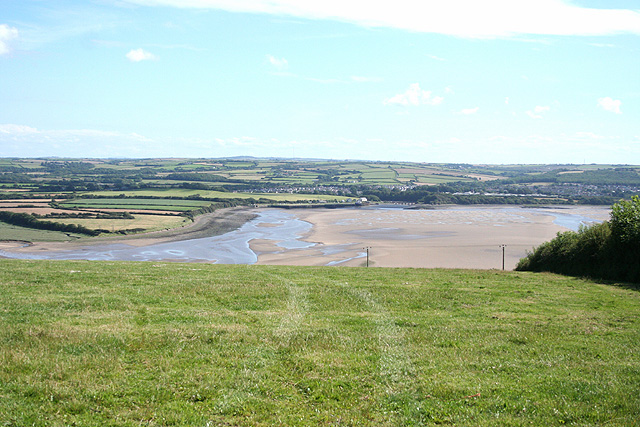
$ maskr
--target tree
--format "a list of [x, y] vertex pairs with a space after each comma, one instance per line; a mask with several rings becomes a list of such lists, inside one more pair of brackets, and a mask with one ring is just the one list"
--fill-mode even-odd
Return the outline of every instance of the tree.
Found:
[[622, 243], [626, 245], [636, 245], [640, 244], [640, 196], [635, 195], [629, 200], [622, 200], [616, 203], [612, 207], [611, 218], [610, 222], [612, 235]]
[[613, 205], [610, 221], [586, 227], [581, 227], [578, 233], [571, 232], [559, 233], [556, 238], [539, 246], [525, 258], [521, 259], [516, 269], [526, 271], [549, 271], [564, 274], [595, 277], [612, 280], [640, 283], [640, 196], [635, 195], [629, 200], [621, 200]]

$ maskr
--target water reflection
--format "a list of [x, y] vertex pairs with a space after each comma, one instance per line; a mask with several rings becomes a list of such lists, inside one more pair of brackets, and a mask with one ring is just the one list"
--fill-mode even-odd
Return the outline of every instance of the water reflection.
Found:
[[[302, 238], [311, 231], [312, 224], [296, 218], [290, 211], [273, 209], [257, 211], [257, 217], [236, 230], [220, 236], [162, 243], [139, 247], [123, 244], [90, 245], [65, 251], [55, 251], [35, 253], [0, 251], [0, 255], [10, 258], [68, 260], [111, 260], [204, 262], [230, 264], [253, 264], [257, 262], [257, 255], [250, 247], [250, 242], [255, 239], [270, 240], [284, 251], [309, 248], [315, 246], [325, 255], [333, 255], [348, 251], [349, 245], [317, 245], [306, 241]], [[477, 220], [499, 226], [509, 218], [514, 219], [518, 222], [532, 222], [522, 214], [524, 208], [514, 207], [445, 207], [437, 210], [462, 211], [472, 211]], [[451, 232], [441, 231], [433, 231], [420, 235], [399, 235], [396, 227], [374, 227], [370, 229], [358, 229], [348, 232], [355, 236], [371, 238], [381, 238], [397, 240], [406, 240], [435, 237], [444, 237]], [[569, 208], [559, 213], [559, 209], [532, 208], [525, 211], [554, 216], [554, 224], [577, 231], [581, 224], [587, 224], [600, 221], [582, 215]], [[339, 265], [355, 258], [362, 258], [364, 253], [359, 253], [354, 257], [351, 251], [349, 257], [345, 254], [345, 259], [332, 261], [327, 265]], [[397, 219], [400, 223], [408, 220], [402, 213], [403, 206], [383, 206], [383, 210], [396, 209], [400, 215]], [[345, 225], [358, 219], [343, 219]], [[381, 209], [374, 207], [367, 207], [366, 210]]]
[[554, 224], [555, 224], [573, 231], [578, 231], [581, 226], [586, 226], [595, 223], [600, 223], [602, 221], [587, 217], [579, 214], [573, 213], [558, 212], [557, 210], [548, 210], [540, 208], [536, 208], [531, 210], [544, 215], [550, 215], [554, 217]]
[[209, 262], [229, 264], [252, 264], [257, 262], [257, 255], [250, 249], [249, 242], [254, 239], [263, 239], [276, 241], [277, 246], [287, 249], [311, 248], [314, 244], [299, 239], [310, 231], [312, 224], [295, 218], [289, 212], [278, 210], [268, 210], [259, 212], [257, 218], [245, 224], [239, 229], [223, 235], [205, 238], [155, 244], [142, 247], [137, 247], [124, 244], [112, 244], [97, 246], [88, 246], [66, 251], [61, 251], [33, 254], [0, 251], [0, 255], [11, 258], [32, 259], [76, 260], [119, 260], [152, 261], [160, 260], [190, 262]]

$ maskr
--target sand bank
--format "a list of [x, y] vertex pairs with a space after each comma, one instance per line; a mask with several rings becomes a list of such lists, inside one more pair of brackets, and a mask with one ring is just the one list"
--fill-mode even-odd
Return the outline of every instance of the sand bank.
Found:
[[137, 247], [145, 247], [164, 243], [181, 241], [221, 235], [235, 230], [256, 217], [256, 213], [251, 209], [243, 207], [222, 209], [196, 217], [193, 223], [179, 228], [161, 231], [124, 236], [112, 236], [92, 238], [84, 238], [62, 242], [40, 242], [0, 241], [0, 249], [16, 253], [44, 253], [50, 251], [66, 251], [73, 250], [79, 247], [93, 246], [116, 245], [120, 244]]
[[478, 206], [468, 207], [451, 206], [420, 210], [378, 207], [331, 209], [229, 209], [198, 217], [194, 224], [180, 229], [122, 238], [81, 239], [75, 242], [49, 243], [7, 242], [0, 244], [0, 251], [10, 257], [59, 259], [134, 260], [170, 260], [184, 262], [205, 262], [326, 266], [363, 266], [369, 248], [369, 264], [376, 267], [473, 268], [485, 269], [502, 268], [502, 245], [505, 245], [505, 269], [513, 269], [521, 257], [536, 246], [555, 237], [557, 233], [577, 226], [580, 221], [609, 219], [609, 207], [579, 207], [531, 208], [496, 206]]
[[553, 222], [559, 218], [581, 216], [604, 221], [609, 215], [608, 207], [583, 207], [536, 209], [513, 207], [453, 207], [424, 210], [355, 208], [351, 209], [311, 209], [290, 211], [296, 218], [313, 224], [311, 231], [301, 239], [315, 243], [314, 247], [284, 251], [272, 241], [251, 241], [251, 247], [258, 255], [258, 264], [318, 265], [362, 266], [366, 261], [366, 248], [369, 247], [369, 265], [379, 267], [472, 268], [486, 269], [502, 267], [502, 245], [506, 245], [505, 252], [505, 269], [513, 269], [520, 258], [536, 246], [555, 237], [557, 233], [569, 229]]

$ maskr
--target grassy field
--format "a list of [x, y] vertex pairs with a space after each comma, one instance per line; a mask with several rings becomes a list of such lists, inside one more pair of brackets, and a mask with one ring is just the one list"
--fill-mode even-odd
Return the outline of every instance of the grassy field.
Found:
[[0, 424], [8, 426], [118, 425], [243, 426], [367, 425], [374, 426], [439, 425], [476, 426], [635, 425], [640, 415], [640, 294], [635, 289], [552, 275], [490, 271], [353, 268], [315, 268], [145, 263], [59, 262], [0, 260]]
[[55, 231], [33, 229], [11, 225], [0, 221], [0, 241], [4, 240], [35, 241], [67, 241], [87, 236], [77, 234], [68, 234], [63, 232]]
[[161, 210], [181, 212], [191, 210], [210, 205], [212, 202], [196, 200], [185, 200], [155, 199], [115, 198], [91, 199], [76, 199], [60, 203], [64, 207], [68, 208], [101, 209], [99, 208], [122, 209], [136, 209]]
[[111, 231], [115, 231], [131, 229], [143, 229], [146, 231], [154, 231], [180, 227], [192, 223], [188, 218], [181, 216], [153, 215], [133, 215], [133, 219], [111, 219], [81, 218], [52, 218], [47, 221], [69, 224], [78, 224], [90, 229], [103, 229]]
[[[123, 191], [118, 193], [105, 191], [90, 193], [102, 197], [111, 195], [124, 194], [128, 197], [185, 197], [198, 195], [204, 198], [237, 199], [258, 199], [263, 198], [279, 202], [298, 202], [320, 200], [328, 200], [335, 201], [346, 200], [346, 197], [332, 195], [291, 193], [260, 193], [226, 192], [203, 190], [179, 189], [171, 189], [167, 190], [147, 190]], [[138, 199], [146, 201], [137, 203], [147, 203], [147, 202], [160, 204], [164, 203], [168, 206], [174, 205], [191, 205], [204, 204], [208, 205], [210, 202], [191, 200], [152, 199]], [[67, 202], [64, 204], [73, 206], [79, 202], [90, 204], [90, 203], [107, 204], [125, 204], [136, 199], [85, 199]]]

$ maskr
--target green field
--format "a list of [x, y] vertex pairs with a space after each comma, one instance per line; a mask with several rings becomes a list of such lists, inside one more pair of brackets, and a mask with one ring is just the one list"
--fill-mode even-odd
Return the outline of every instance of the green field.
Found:
[[181, 227], [191, 223], [189, 219], [183, 216], [171, 215], [151, 215], [147, 214], [143, 215], [136, 214], [130, 219], [67, 218], [52, 218], [47, 220], [67, 224], [75, 224], [83, 226], [90, 229], [104, 229], [112, 232], [116, 231], [136, 229], [148, 232]]
[[[346, 200], [346, 197], [329, 195], [307, 194], [282, 192], [284, 193], [263, 193], [225, 192], [205, 190], [175, 189], [167, 190], [147, 190], [125, 191], [117, 193], [133, 198], [138, 197], [179, 197], [184, 198], [198, 196], [205, 198], [234, 199], [259, 199], [263, 198], [279, 202], [296, 202], [320, 200], [326, 200], [337, 201]], [[199, 206], [208, 205], [212, 202], [193, 200], [149, 199], [139, 199], [138, 204], [148, 203], [151, 204], [155, 203], [160, 204], [164, 203], [170, 206], [173, 204], [177, 206]], [[81, 202], [90, 204], [94, 201], [100, 204], [106, 204], [110, 203], [121, 204], [133, 203], [134, 199], [116, 199], [88, 199], [80, 200]], [[113, 192], [93, 192], [91, 194], [103, 197], [111, 195], [118, 195]], [[74, 206], [78, 200], [67, 202], [65, 204]]]
[[83, 235], [66, 233], [57, 231], [53, 231], [33, 229], [11, 225], [0, 221], [0, 241], [27, 241], [31, 242], [38, 241], [66, 241], [84, 237]]
[[315, 426], [320, 425], [375, 426], [442, 425], [469, 426], [635, 425], [640, 417], [640, 297], [636, 289], [553, 275], [491, 271], [354, 268], [310, 268], [148, 263], [64, 262], [0, 260], [0, 424], [8, 426], [167, 426]]
[[187, 211], [210, 205], [211, 202], [195, 200], [148, 199], [124, 198], [113, 198], [95, 199], [92, 198], [88, 199], [76, 199], [66, 202], [60, 204], [66, 208], [103, 209], [111, 208], [116, 209], [136, 209], [159, 210], [176, 211], [178, 212]]

